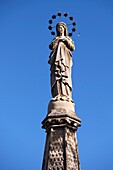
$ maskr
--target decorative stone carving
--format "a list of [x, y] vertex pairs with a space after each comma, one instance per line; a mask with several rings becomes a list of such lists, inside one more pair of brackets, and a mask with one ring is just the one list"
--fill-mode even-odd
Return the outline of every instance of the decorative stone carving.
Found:
[[63, 147], [64, 143], [63, 139], [64, 141], [64, 136], [63, 129], [60, 128], [59, 130], [57, 129], [52, 129], [51, 132], [51, 139], [50, 146], [49, 155], [48, 166], [50, 170], [57, 169], [58, 169], [64, 170], [64, 158]]
[[[46, 151], [48, 150], [46, 149], [49, 148], [48, 152], [47, 152], [45, 152], [44, 161], [43, 160], [43, 165], [42, 169], [45, 170], [56, 170], [54, 169], [64, 170], [64, 155], [63, 151], [64, 143], [63, 139], [64, 141], [64, 136], [63, 129], [61, 128], [59, 128], [59, 130], [51, 128], [51, 130], [47, 132], [47, 136], [49, 136], [49, 140], [50, 139], [48, 144], [50, 145], [48, 146], [47, 144], [45, 150]], [[45, 153], [49, 153], [47, 154]]]
[[77, 142], [75, 136], [75, 131], [74, 131], [71, 129], [67, 129], [67, 141], [66, 139], [67, 143], [66, 151], [67, 155], [66, 153], [67, 166], [67, 170], [76, 170], [80, 169], [80, 165], [78, 153], [78, 149]]
[[42, 127], [46, 129], [49, 129], [51, 127], [58, 127], [58, 126], [60, 127], [63, 126], [61, 127], [65, 126], [69, 127], [73, 129], [74, 129], [78, 130], [77, 129], [80, 125], [81, 121], [76, 115], [75, 117], [75, 113], [70, 111], [66, 111], [65, 109], [57, 109], [55, 110], [54, 110], [50, 113], [49, 113], [45, 119], [44, 119], [42, 123], [43, 125]]
[[51, 130], [47, 131], [47, 136], [49, 137], [49, 141], [47, 145], [46, 144], [45, 152], [46, 150], [43, 163], [43, 170], [80, 170], [80, 166], [78, 154], [77, 143], [75, 134], [75, 130], [69, 128], [64, 126], [65, 127], [54, 127], [49, 129]]
[[45, 128], [47, 132], [47, 137], [46, 141], [44, 158], [43, 162], [43, 166], [42, 170], [80, 170], [79, 162], [78, 149], [75, 133], [77, 130], [78, 126], [80, 126], [80, 122], [81, 122], [79, 118], [75, 116], [75, 112], [69, 111], [68, 111], [65, 109], [53, 109], [42, 122], [43, 126], [43, 128]]

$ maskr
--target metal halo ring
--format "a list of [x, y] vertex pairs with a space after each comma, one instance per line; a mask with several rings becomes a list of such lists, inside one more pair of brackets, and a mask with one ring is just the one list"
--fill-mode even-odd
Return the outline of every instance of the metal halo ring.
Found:
[[71, 30], [73, 30], [67, 35], [72, 36], [75, 31], [76, 33], [76, 27], [75, 29], [76, 23], [77, 22], [75, 22], [73, 17], [71, 15], [70, 17], [68, 13], [61, 14], [63, 13], [59, 12], [58, 11], [57, 15], [52, 15], [51, 19], [48, 21], [49, 23], [48, 29], [51, 31], [51, 35], [55, 35], [55, 31], [53, 31], [53, 28], [55, 28], [55, 25], [54, 27], [52, 26], [53, 22], [53, 20], [57, 19], [57, 17], [60, 17], [60, 21], [61, 21], [61, 17], [66, 17], [64, 18], [68, 17], [68, 19], [73, 23], [69, 24], [66, 24], [67, 26], [72, 25], [73, 26]]

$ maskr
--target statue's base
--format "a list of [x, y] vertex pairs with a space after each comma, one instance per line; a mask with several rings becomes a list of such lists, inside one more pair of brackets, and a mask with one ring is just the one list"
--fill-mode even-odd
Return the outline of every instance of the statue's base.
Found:
[[50, 128], [54, 126], [69, 126], [71, 128], [77, 129], [80, 125], [81, 121], [76, 115], [74, 107], [74, 103], [65, 101], [52, 101], [52, 99], [49, 103], [48, 108], [48, 113], [45, 119], [43, 120], [42, 125], [44, 126], [41, 126], [47, 130], [49, 128]]
[[[71, 102], [65, 101], [60, 101], [62, 100], [56, 101], [51, 100], [49, 103], [48, 108], [48, 114], [49, 114], [54, 111], [60, 109], [66, 109], [64, 110], [75, 112], [74, 105], [75, 107], [75, 104]], [[75, 114], [75, 113], [74, 112], [74, 114]]]
[[46, 129], [47, 135], [45, 149], [43, 163], [42, 170], [51, 170], [55, 169], [64, 170], [68, 169], [75, 170], [80, 170], [80, 164], [78, 150], [77, 140], [75, 135], [78, 128], [81, 124], [81, 120], [77, 117], [74, 108], [74, 103], [66, 101], [60, 101], [62, 100], [56, 101], [51, 100], [49, 103], [48, 108], [48, 112], [46, 117], [42, 122], [42, 128]]

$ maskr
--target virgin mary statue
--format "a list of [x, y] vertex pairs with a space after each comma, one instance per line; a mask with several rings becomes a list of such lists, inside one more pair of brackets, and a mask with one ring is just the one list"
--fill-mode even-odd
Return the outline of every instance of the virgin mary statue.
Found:
[[59, 100], [72, 101], [72, 86], [71, 73], [72, 61], [72, 57], [71, 50], [72, 52], [75, 48], [74, 43], [70, 37], [68, 36], [68, 32], [66, 24], [63, 22], [59, 22], [56, 26], [56, 31], [57, 35], [55, 39], [53, 39], [53, 40], [49, 46], [49, 47], [52, 51], [50, 55], [48, 63], [50, 64], [51, 78], [51, 90], [52, 96], [54, 100]]

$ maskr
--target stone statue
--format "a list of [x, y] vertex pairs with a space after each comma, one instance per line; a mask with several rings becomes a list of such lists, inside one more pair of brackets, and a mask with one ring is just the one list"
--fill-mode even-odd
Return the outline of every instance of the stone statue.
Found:
[[[42, 128], [46, 129], [47, 134], [45, 148], [43, 161], [42, 170], [80, 170], [80, 164], [78, 150], [77, 138], [75, 133], [80, 125], [81, 121], [76, 115], [75, 108], [75, 104], [73, 100], [72, 99], [72, 83], [71, 76], [72, 60], [72, 56], [71, 51], [75, 50], [74, 43], [72, 40], [68, 35], [67, 25], [63, 22], [59, 22], [56, 26], [56, 36], [48, 47], [51, 49], [50, 57], [48, 62], [50, 65], [51, 77], [51, 88], [52, 98], [49, 103], [48, 105], [48, 109], [46, 118], [43, 120], [42, 124]], [[49, 20], [50, 25], [48, 29], [49, 29], [53, 31], [50, 33], [55, 36], [54, 32], [52, 25], [53, 20]], [[53, 15], [51, 19], [55, 19], [57, 17], [61, 16], [60, 11], [57, 15]], [[77, 25], [73, 21], [73, 17], [69, 17], [69, 18], [72, 22], [72, 26], [73, 26]], [[62, 16], [67, 17], [68, 15], [69, 14], [65, 13]], [[75, 32], [74, 26], [71, 32]], [[70, 32], [69, 35], [71, 35]]]
[[55, 39], [53, 39], [53, 40], [49, 46], [49, 47], [52, 51], [50, 55], [48, 63], [50, 64], [51, 78], [51, 91], [53, 99], [51, 100], [57, 100], [55, 101], [61, 100], [70, 102], [74, 102], [72, 100], [72, 86], [71, 73], [72, 61], [72, 57], [71, 50], [72, 52], [75, 48], [74, 43], [70, 37], [68, 36], [68, 32], [66, 24], [63, 22], [59, 22], [56, 26], [56, 31], [57, 35]]

